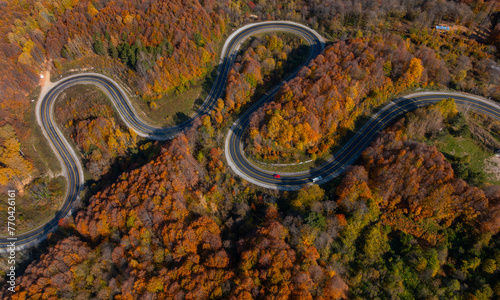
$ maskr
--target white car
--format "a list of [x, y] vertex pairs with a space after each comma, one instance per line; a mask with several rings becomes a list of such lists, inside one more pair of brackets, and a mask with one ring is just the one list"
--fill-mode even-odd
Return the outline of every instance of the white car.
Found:
[[322, 176], [318, 176], [312, 179], [313, 184], [314, 183], [315, 183], [323, 179]]

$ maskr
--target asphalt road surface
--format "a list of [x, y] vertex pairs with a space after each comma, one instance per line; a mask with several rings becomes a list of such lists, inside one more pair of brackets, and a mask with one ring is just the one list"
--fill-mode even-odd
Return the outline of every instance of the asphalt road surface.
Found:
[[[289, 32], [300, 36], [311, 47], [310, 55], [303, 65], [305, 65], [324, 49], [324, 39], [312, 29], [297, 23], [286, 21], [274, 21], [246, 25], [232, 33], [226, 41], [223, 48], [215, 81], [211, 90], [201, 107], [193, 117], [181, 124], [170, 127], [154, 127], [139, 118], [128, 98], [126, 92], [112, 79], [104, 75], [93, 73], [79, 74], [62, 79], [50, 85], [50, 89], [42, 92], [37, 104], [36, 111], [38, 122], [62, 166], [63, 174], [67, 179], [67, 191], [64, 202], [53, 218], [43, 225], [26, 233], [9, 237], [0, 237], [0, 252], [6, 250], [11, 241], [15, 240], [17, 248], [22, 248], [37, 244], [58, 226], [58, 221], [70, 213], [73, 203], [78, 200], [79, 195], [84, 183], [84, 178], [81, 164], [77, 156], [56, 125], [53, 118], [54, 104], [59, 94], [68, 87], [79, 84], [93, 84], [101, 88], [110, 99], [124, 122], [141, 136], [157, 140], [165, 140], [170, 139], [190, 127], [197, 119], [211, 111], [218, 101], [223, 95], [229, 71], [233, 64], [240, 46], [249, 37], [258, 33], [271, 32]], [[272, 90], [277, 91], [278, 87]]]
[[[73, 203], [77, 200], [84, 183], [82, 166], [77, 156], [56, 125], [53, 118], [54, 103], [60, 93], [70, 86], [80, 84], [93, 84], [101, 88], [112, 101], [124, 122], [141, 136], [157, 140], [171, 139], [192, 125], [195, 120], [211, 111], [216, 104], [218, 98], [222, 98], [230, 69], [233, 64], [240, 46], [249, 36], [264, 32], [290, 32], [301, 36], [310, 47], [309, 56], [302, 66], [306, 65], [325, 49], [325, 40], [313, 30], [303, 25], [286, 21], [276, 21], [245, 25], [229, 36], [223, 48], [216, 78], [213, 87], [198, 112], [190, 119], [181, 124], [170, 127], [154, 127], [139, 118], [122, 87], [110, 78], [100, 74], [89, 73], [70, 76], [52, 84], [49, 90], [43, 91], [37, 104], [37, 118], [43, 133], [50, 143], [62, 166], [63, 173], [67, 178], [67, 191], [65, 201], [53, 218], [43, 225], [26, 233], [15, 236], [17, 248], [29, 247], [46, 238], [47, 234], [57, 228], [59, 220], [70, 213]], [[384, 128], [407, 112], [423, 106], [429, 105], [450, 97], [455, 99], [457, 104], [488, 115], [500, 120], [500, 107], [492, 102], [482, 98], [469, 95], [453, 93], [421, 93], [408, 96], [389, 103], [370, 119], [354, 137], [326, 163], [320, 167], [305, 172], [281, 175], [281, 178], [274, 178], [272, 172], [263, 171], [249, 163], [242, 151], [242, 137], [248, 125], [250, 115], [266, 102], [272, 100], [283, 83], [295, 77], [300, 68], [271, 90], [249, 108], [232, 126], [226, 138], [225, 153], [229, 165], [235, 173], [250, 182], [266, 188], [285, 190], [295, 190], [312, 183], [312, 179], [321, 175], [323, 179], [316, 183], [321, 184], [342, 173], [346, 167], [353, 163], [376, 135]], [[10, 241], [7, 237], [0, 237], [0, 252], [5, 250]]]
[[459, 93], [431, 92], [422, 92], [403, 97], [388, 103], [368, 121], [364, 125], [343, 147], [334, 154], [332, 158], [319, 167], [312, 168], [304, 172], [280, 174], [280, 178], [274, 178], [274, 173], [254, 166], [244, 155], [243, 146], [243, 137], [249, 123], [250, 115], [259, 107], [253, 107], [242, 115], [232, 126], [226, 138], [225, 151], [226, 158], [233, 171], [246, 180], [262, 187], [279, 190], [297, 190], [306, 185], [313, 183], [313, 178], [322, 177], [322, 179], [314, 183], [321, 184], [328, 181], [342, 173], [350, 165], [354, 162], [369, 145], [372, 140], [386, 127], [403, 116], [407, 112], [436, 103], [444, 99], [453, 98], [458, 106], [491, 116], [500, 121], [500, 106], [491, 101], [476, 96]]

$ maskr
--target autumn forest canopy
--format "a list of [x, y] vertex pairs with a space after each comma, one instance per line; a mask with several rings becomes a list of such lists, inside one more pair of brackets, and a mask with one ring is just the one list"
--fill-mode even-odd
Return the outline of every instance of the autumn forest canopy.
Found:
[[[289, 33], [280, 32], [254, 35], [242, 44], [229, 71], [223, 95], [192, 127], [170, 141], [150, 141], [129, 130], [104, 92], [90, 85], [75, 85], [60, 94], [54, 108], [54, 118], [84, 167], [85, 185], [72, 215], [59, 220], [59, 227], [40, 246], [18, 252], [16, 293], [6, 290], [7, 259], [0, 257], [0, 294], [3, 299], [494, 299], [500, 297], [500, 161], [494, 154], [500, 147], [500, 121], [457, 106], [452, 98], [412, 111], [387, 126], [344, 173], [322, 185], [310, 184], [297, 191], [276, 191], [255, 186], [235, 174], [226, 161], [224, 141], [229, 128], [240, 115], [305, 61], [311, 50], [301, 38]], [[0, 68], [0, 190], [18, 190], [17, 216], [21, 232], [40, 226], [58, 211], [64, 198], [66, 184], [56, 158], [36, 122], [35, 108], [40, 92], [40, 73], [50, 71], [52, 81], [82, 72], [97, 72], [113, 78], [123, 86], [140, 117], [157, 124], [181, 122], [198, 109], [214, 83], [223, 43], [234, 30], [253, 21], [290, 20], [310, 26], [327, 39], [325, 50], [280, 88], [277, 95], [254, 113], [243, 136], [245, 156], [273, 173], [307, 171], [329, 159], [380, 107], [405, 94], [421, 91], [459, 91], [500, 101], [500, 2], [495, 0], [339, 1], [124, 0], [0, 0]], [[1, 227], [8, 212], [0, 206]], [[448, 31], [435, 30], [436, 25], [450, 26]], [[270, 166], [275, 163], [292, 166], [288, 169]]]

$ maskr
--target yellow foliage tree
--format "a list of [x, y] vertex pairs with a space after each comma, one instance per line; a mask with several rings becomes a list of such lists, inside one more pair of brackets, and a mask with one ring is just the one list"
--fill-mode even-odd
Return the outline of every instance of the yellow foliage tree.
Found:
[[296, 209], [302, 211], [306, 210], [314, 203], [321, 200], [324, 196], [324, 191], [319, 185], [315, 185], [309, 186], [300, 190], [295, 200], [292, 201], [292, 206]]
[[419, 81], [422, 75], [423, 69], [422, 61], [414, 56], [410, 62], [408, 70], [406, 72], [402, 78], [402, 82], [401, 82], [404, 86], [402, 87], [410, 86]]
[[444, 99], [435, 104], [436, 108], [440, 111], [444, 118], [449, 118], [455, 116], [458, 112], [455, 101], [453, 98], [447, 98], [449, 99]]
[[3, 145], [0, 145], [0, 185], [4, 185], [15, 177], [25, 177], [31, 173], [33, 168], [32, 164], [21, 156], [20, 149], [20, 144], [16, 137], [13, 127], [10, 125], [6, 125], [0, 128], [0, 143], [3, 139]]
[[87, 11], [91, 16], [95, 16], [99, 11], [94, 7], [92, 3], [89, 2], [87, 9]]

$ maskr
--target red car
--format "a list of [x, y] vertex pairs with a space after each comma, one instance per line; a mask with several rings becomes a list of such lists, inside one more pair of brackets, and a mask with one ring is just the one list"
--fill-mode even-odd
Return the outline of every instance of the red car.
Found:
[[273, 177], [276, 178], [280, 178], [280, 175], [278, 174], [274, 174]]

